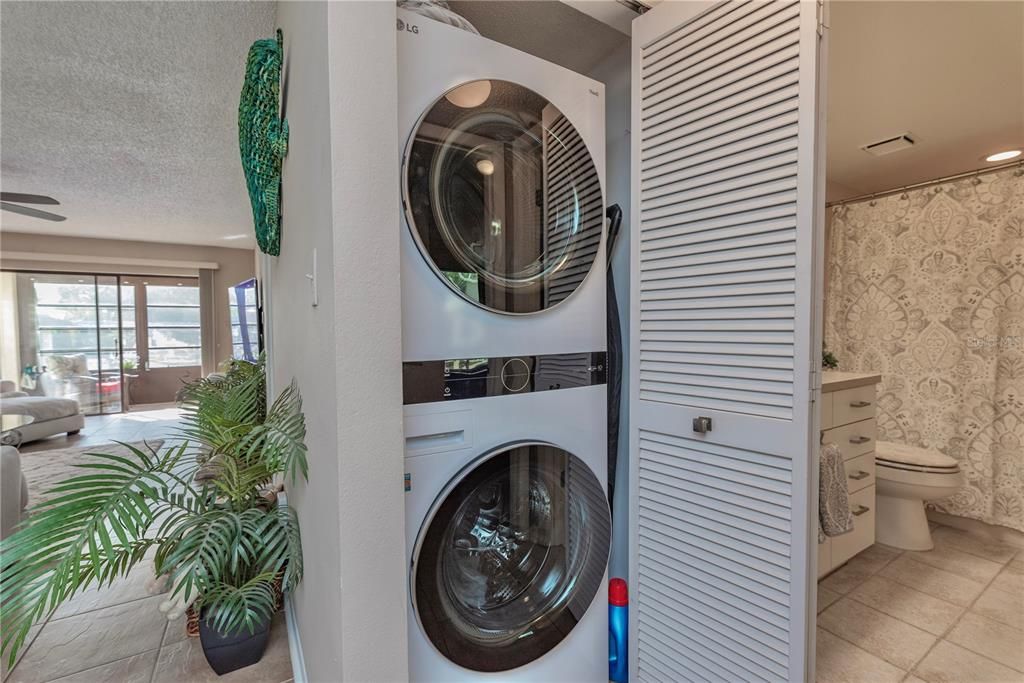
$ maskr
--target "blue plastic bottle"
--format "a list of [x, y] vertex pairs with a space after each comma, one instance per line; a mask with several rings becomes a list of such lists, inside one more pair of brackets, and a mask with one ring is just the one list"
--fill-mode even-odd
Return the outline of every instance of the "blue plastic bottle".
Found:
[[628, 611], [628, 596], [627, 585], [624, 579], [618, 578], [612, 578], [609, 582], [609, 680], [615, 683], [627, 683], [628, 679], [627, 657]]

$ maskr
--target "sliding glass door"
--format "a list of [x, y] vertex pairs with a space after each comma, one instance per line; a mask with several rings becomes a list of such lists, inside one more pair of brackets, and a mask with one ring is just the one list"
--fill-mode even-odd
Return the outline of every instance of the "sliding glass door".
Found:
[[27, 272], [3, 272], [0, 281], [0, 316], [4, 325], [0, 339], [0, 366], [4, 379], [18, 383], [19, 390], [31, 395], [76, 399], [85, 415], [121, 412], [132, 405], [174, 402], [183, 382], [201, 376], [202, 341], [199, 286], [197, 278], [183, 278]]
[[134, 307], [130, 298], [124, 300], [119, 297], [118, 276], [41, 273], [5, 273], [3, 293], [6, 331], [1, 355], [6, 379], [17, 382], [21, 391], [34, 395], [75, 399], [85, 414], [120, 413], [125, 408], [122, 369], [125, 338], [134, 347]]
[[164, 403], [174, 401], [183, 383], [202, 375], [202, 361], [201, 306], [198, 280], [194, 278], [123, 277], [121, 291], [132, 290], [137, 307], [137, 364], [129, 379], [132, 403]]

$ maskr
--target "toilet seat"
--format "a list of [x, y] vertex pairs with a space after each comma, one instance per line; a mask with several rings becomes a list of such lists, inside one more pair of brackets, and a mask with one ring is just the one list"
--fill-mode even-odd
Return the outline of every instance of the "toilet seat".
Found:
[[876, 465], [880, 467], [911, 472], [938, 474], [956, 474], [960, 472], [959, 464], [956, 460], [938, 451], [878, 440], [876, 444]]

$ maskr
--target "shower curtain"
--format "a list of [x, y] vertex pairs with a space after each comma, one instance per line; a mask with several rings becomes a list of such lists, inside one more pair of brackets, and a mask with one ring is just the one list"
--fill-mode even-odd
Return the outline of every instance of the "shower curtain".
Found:
[[943, 512], [1024, 530], [1024, 175], [1018, 167], [831, 209], [825, 324], [826, 346], [838, 357], [842, 371], [879, 371], [883, 376], [878, 395], [878, 438], [936, 449], [958, 460], [968, 483], [958, 495], [933, 505]]

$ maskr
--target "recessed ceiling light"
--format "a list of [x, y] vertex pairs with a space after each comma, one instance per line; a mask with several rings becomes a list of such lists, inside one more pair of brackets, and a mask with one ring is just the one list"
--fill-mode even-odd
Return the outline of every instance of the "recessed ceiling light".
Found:
[[457, 87], [445, 94], [445, 98], [453, 104], [461, 108], [474, 108], [483, 104], [490, 96], [492, 87], [490, 80], [476, 80]]
[[1007, 150], [987, 156], [985, 160], [988, 162], [995, 162], [1004, 161], [1015, 158], [1021, 155], [1021, 150]]
[[494, 163], [488, 159], [481, 159], [476, 162], [476, 169], [484, 176], [489, 176], [493, 174], [495, 170]]

